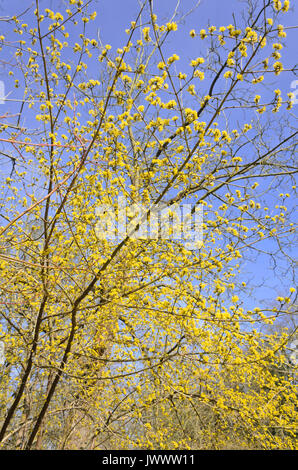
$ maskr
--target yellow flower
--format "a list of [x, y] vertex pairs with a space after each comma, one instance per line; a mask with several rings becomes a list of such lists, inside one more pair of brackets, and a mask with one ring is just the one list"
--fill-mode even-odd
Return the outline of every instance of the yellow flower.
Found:
[[264, 80], [264, 76], [260, 76], [257, 78], [252, 80], [252, 83], [255, 84], [262, 82]]
[[144, 39], [146, 42], [150, 42], [150, 37], [149, 35], [150, 29], [149, 27], [145, 27], [145, 29], [144, 27], [142, 31], [144, 38]]
[[286, 34], [283, 29], [283, 25], [279, 24], [277, 27], [278, 31], [278, 36], [281, 37], [285, 38], [286, 36]]
[[194, 85], [190, 85], [187, 90], [191, 95], [195, 95], [195, 87]]
[[169, 56], [167, 63], [168, 61], [168, 64], [171, 64], [176, 61], [180, 59], [180, 58], [177, 54], [173, 54], [170, 58]]
[[278, 11], [280, 11], [282, 7], [282, 4], [280, 0], [274, 0], [274, 5], [273, 5], [275, 10]]
[[199, 64], [203, 64], [205, 62], [204, 58], [198, 57], [198, 58], [191, 61], [190, 65], [194, 67], [198, 66]]
[[194, 73], [194, 77], [199, 78], [201, 80], [205, 79], [204, 78], [204, 73], [200, 71], [196, 70]]
[[163, 70], [165, 68], [166, 64], [163, 62], [159, 62], [157, 66], [158, 69]]
[[197, 113], [196, 111], [191, 109], [192, 108], [185, 108], [184, 113], [185, 111], [185, 115], [187, 119], [187, 121], [192, 121], [196, 119], [197, 117]]
[[201, 29], [200, 34], [201, 39], [204, 39], [207, 35], [206, 30], [205, 29]]
[[228, 78], [232, 77], [232, 71], [227, 71], [226, 73], [225, 71], [224, 78], [228, 79]]

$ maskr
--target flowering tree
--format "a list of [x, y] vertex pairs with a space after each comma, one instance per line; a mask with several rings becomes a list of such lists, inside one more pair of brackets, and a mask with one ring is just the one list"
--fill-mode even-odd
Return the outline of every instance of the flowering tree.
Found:
[[[2, 448], [32, 449], [124, 449], [227, 448], [294, 449], [297, 413], [294, 368], [288, 361], [287, 347], [296, 330], [291, 321], [295, 297], [292, 274], [294, 159], [297, 139], [292, 112], [293, 95], [283, 96], [274, 82], [284, 74], [295, 74], [296, 66], [283, 67], [282, 51], [286, 46], [288, 1], [248, 2], [245, 15], [234, 19], [234, 24], [184, 32], [177, 11], [169, 21], [161, 25], [152, 1], [145, 0], [127, 30], [127, 43], [116, 50], [89, 35], [90, 24], [97, 20], [90, 1], [68, 0], [68, 7], [59, 12], [43, 9], [37, 0], [35, 10], [5, 20], [7, 33], [0, 37], [3, 52], [13, 50], [9, 74], [15, 77], [15, 86], [25, 92], [17, 114], [9, 109], [1, 118], [2, 153], [6, 174], [1, 186], [0, 266], [1, 270], [1, 338], [5, 346], [5, 362], [2, 366], [0, 402]], [[127, 200], [127, 206], [145, 208], [139, 218], [136, 210], [124, 212], [129, 229], [123, 232], [99, 230], [99, 207], [119, 218], [119, 196]], [[203, 242], [190, 245], [181, 232], [181, 207], [191, 217], [199, 206], [204, 208]], [[190, 60], [169, 51], [168, 39], [181, 30], [196, 43], [201, 55]], [[270, 285], [270, 299], [266, 301], [256, 273], [268, 260], [272, 279], [286, 278], [289, 290], [277, 293]], [[141, 227], [153, 220], [159, 207], [166, 208], [168, 219], [179, 219], [164, 231], [162, 224], [154, 234], [140, 234]], [[273, 328], [282, 317], [287, 328]], [[255, 265], [255, 275], [250, 277], [247, 267]]]

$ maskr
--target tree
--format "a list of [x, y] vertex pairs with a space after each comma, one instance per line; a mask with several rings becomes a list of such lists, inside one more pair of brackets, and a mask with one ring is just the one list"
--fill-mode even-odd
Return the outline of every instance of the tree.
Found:
[[[14, 47], [19, 35], [11, 74], [15, 74], [15, 86], [25, 89], [21, 107], [17, 115], [9, 111], [2, 117], [1, 142], [6, 146], [2, 157], [12, 164], [1, 187], [1, 323], [6, 352], [2, 373], [0, 438], [3, 448], [33, 449], [90, 448], [162, 448], [230, 448], [293, 449], [296, 445], [295, 427], [297, 412], [294, 375], [272, 375], [272, 367], [285, 363], [290, 330], [277, 333], [263, 329], [280, 317], [291, 318], [295, 297], [292, 275], [294, 229], [292, 219], [297, 132], [294, 128], [293, 95], [285, 98], [273, 82], [285, 73], [295, 75], [296, 66], [282, 67], [282, 51], [286, 46], [287, 27], [281, 24], [289, 7], [289, 1], [248, 2], [244, 16], [234, 16], [234, 24], [187, 32], [203, 52], [181, 67], [185, 59], [170, 51], [168, 41], [183, 25], [177, 7], [171, 20], [160, 25], [153, 2], [145, 0], [127, 31], [127, 43], [116, 50], [89, 36], [88, 27], [97, 14], [80, 0], [69, 0], [65, 11], [42, 10], [38, 0], [35, 10], [6, 20], [7, 34], [0, 37], [3, 50]], [[266, 260], [273, 262], [271, 277], [275, 280], [283, 278], [291, 288], [277, 296], [270, 285], [271, 301], [265, 301], [257, 274], [251, 278], [245, 269], [255, 263], [257, 270]], [[190, 245], [187, 239], [191, 226], [180, 214], [192, 216], [200, 206], [204, 206], [203, 241]], [[129, 228], [117, 237], [110, 223], [121, 219], [120, 196], [126, 199], [125, 218]], [[160, 225], [160, 231], [141, 236], [142, 228], [153, 222]], [[170, 227], [156, 217], [158, 210], [171, 221]], [[272, 433], [277, 427], [285, 432]]]

